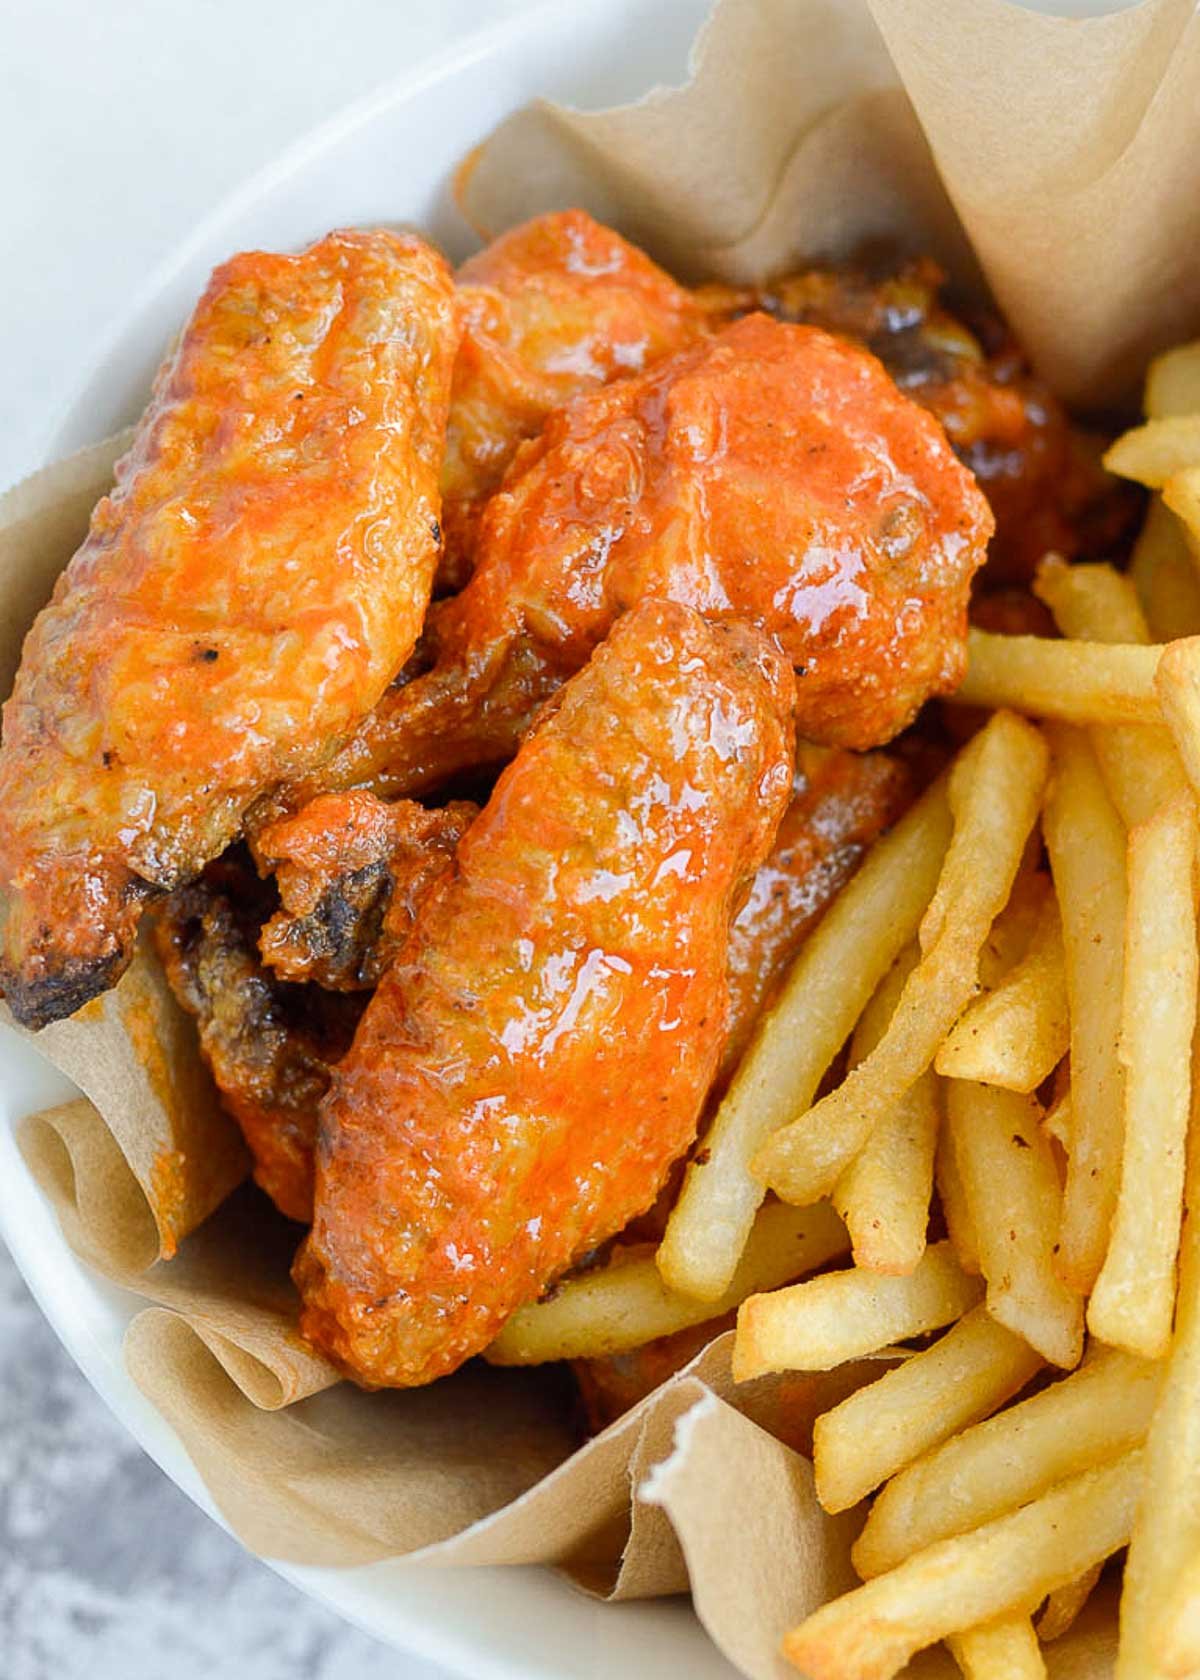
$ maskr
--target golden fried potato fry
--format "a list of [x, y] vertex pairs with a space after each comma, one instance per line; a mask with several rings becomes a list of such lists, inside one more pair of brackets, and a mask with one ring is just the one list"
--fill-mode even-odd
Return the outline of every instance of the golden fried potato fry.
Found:
[[980, 1284], [962, 1271], [947, 1242], [930, 1245], [915, 1270], [906, 1276], [890, 1277], [857, 1269], [830, 1273], [770, 1293], [753, 1295], [739, 1308], [732, 1364], [735, 1381], [745, 1381], [774, 1370], [821, 1371], [955, 1321], [977, 1303], [982, 1292]]
[[[935, 1075], [927, 1070], [878, 1125], [862, 1151], [840, 1176], [831, 1198], [849, 1233], [856, 1267], [898, 1276], [913, 1271], [925, 1248], [940, 1109]], [[859, 1061], [876, 1045], [892, 1015], [904, 984], [919, 956], [915, 943], [902, 954], [869, 1003], [853, 1036], [851, 1062]]]
[[1083, 1337], [1083, 1302], [1059, 1279], [1052, 1264], [1061, 1228], [1062, 1192], [1051, 1147], [1041, 1128], [1042, 1110], [1036, 1098], [975, 1083], [951, 1079], [946, 1086], [947, 1119], [954, 1139], [955, 1155], [977, 1237], [990, 1314], [1025, 1339], [1049, 1362], [1068, 1369], [1079, 1362]]
[[1095, 1337], [1148, 1358], [1161, 1358], [1168, 1350], [1175, 1304], [1176, 1264], [1182, 1216], [1186, 1142], [1191, 1103], [1190, 1068], [1197, 1002], [1197, 930], [1193, 881], [1196, 858], [1196, 814], [1193, 800], [1186, 793], [1129, 836], [1128, 895], [1120, 1053], [1125, 1072], [1124, 1144], [1118, 1200], [1108, 1250], [1088, 1306], [1088, 1328]]
[[[1050, 607], [1064, 636], [1102, 642], [1150, 644], [1151, 635], [1132, 580], [1111, 566], [1091, 564], [1069, 565], [1054, 557], [1041, 562], [1033, 591]], [[1127, 827], [1133, 827], [1188, 789], [1185, 773], [1168, 731], [1162, 723], [1094, 727], [1088, 734], [1112, 799]]]
[[1200, 1668], [1200, 1551], [1183, 1564], [1163, 1616], [1162, 1625], [1153, 1643], [1154, 1654], [1164, 1674], [1181, 1679]]
[[1148, 644], [1152, 640], [1135, 590], [1128, 577], [1109, 564], [1065, 562], [1060, 556], [1049, 555], [1039, 564], [1031, 590], [1051, 611], [1061, 635], [1072, 639], [1109, 643]]
[[1118, 1053], [1121, 1013], [1126, 887], [1125, 829], [1109, 797], [1085, 735], [1061, 725], [1050, 729], [1054, 765], [1042, 824], [1062, 916], [1071, 1027], [1072, 1124], [1057, 1271], [1070, 1288], [1083, 1295], [1091, 1289], [1103, 1262], [1119, 1186], [1123, 1128], [1124, 1076]]
[[[1193, 1132], [1188, 1165], [1186, 1202], [1189, 1208], [1181, 1245], [1174, 1337], [1163, 1375], [1160, 1399], [1150, 1425], [1146, 1448], [1145, 1488], [1126, 1563], [1121, 1608], [1117, 1677], [1121, 1680], [1137, 1680], [1169, 1673], [1161, 1654], [1178, 1636], [1181, 1598], [1195, 1581], [1195, 1561], [1200, 1555], [1200, 1210], [1200, 1142]], [[1171, 1661], [1180, 1660], [1177, 1648]]]
[[949, 799], [954, 815], [954, 831], [936, 889], [919, 929], [923, 956], [905, 984], [895, 1012], [881, 1040], [835, 1090], [767, 1139], [751, 1162], [752, 1173], [784, 1199], [802, 1205], [827, 1195], [883, 1117], [932, 1063], [944, 1037], [970, 999], [976, 985], [980, 952], [991, 924], [1007, 900], [1038, 812], [1047, 769], [1047, 750], [1039, 731], [1009, 712], [996, 714], [958, 757], [950, 777]]
[[880, 1493], [852, 1553], [856, 1569], [866, 1578], [889, 1570], [916, 1551], [986, 1523], [1037, 1498], [1059, 1482], [1123, 1454], [1144, 1440], [1158, 1392], [1162, 1368], [1114, 1349], [1093, 1347], [1077, 1371], [1025, 1400], [952, 1438], [898, 1474]]
[[671, 1292], [662, 1281], [649, 1244], [619, 1255], [607, 1266], [568, 1278], [543, 1300], [518, 1309], [484, 1355], [492, 1364], [513, 1365], [615, 1355], [729, 1312], [754, 1292], [774, 1289], [847, 1252], [850, 1243], [841, 1221], [828, 1203], [820, 1203], [802, 1211], [775, 1203], [760, 1210], [728, 1292], [714, 1303]]
[[981, 948], [979, 964], [979, 983], [986, 990], [994, 990], [1028, 951], [1041, 916], [1047, 894], [1052, 892], [1052, 885], [1047, 874], [1031, 863], [1031, 855], [1040, 854], [1040, 838], [1036, 833], [1031, 835], [1008, 901], [995, 919]]
[[979, 1241], [956, 1157], [953, 1137], [943, 1113], [935, 1157], [935, 1180], [942, 1212], [951, 1246], [963, 1270], [973, 1276], [981, 1276]]
[[966, 1680], [1043, 1680], [1046, 1670], [1038, 1638], [1028, 1615], [1014, 1615], [1001, 1618], [951, 1637], [947, 1643]]
[[989, 708], [1008, 708], [1028, 715], [1086, 724], [1160, 721], [1152, 684], [1162, 649], [1128, 644], [1104, 644], [1093, 641], [1062, 641], [1039, 636], [995, 634], [972, 628], [968, 635], [968, 668], [966, 678], [951, 701]]
[[1152, 636], [1159, 643], [1200, 634], [1200, 574], [1179, 521], [1158, 497], [1153, 497], [1132, 554], [1130, 572]]
[[938, 1073], [949, 1078], [981, 1082], [1024, 1093], [1032, 1092], [1054, 1069], [1068, 1049], [1069, 1033], [1065, 967], [1060, 914], [1052, 893], [1046, 893], [1028, 951], [999, 983], [967, 1009], [939, 1050], [934, 1064]]
[[931, 787], [890, 832], [874, 845], [855, 876], [836, 898], [797, 958], [776, 1004], [765, 1016], [690, 1166], [658, 1254], [658, 1267], [669, 1288], [710, 1302], [719, 1300], [729, 1287], [765, 1189], [749, 1172], [749, 1162], [764, 1137], [809, 1105], [825, 1071], [849, 1035], [870, 996], [916, 930], [934, 890], [952, 828], [945, 783]]
[[890, 1680], [918, 1650], [961, 1630], [1010, 1614], [1029, 1614], [1049, 1591], [1071, 1580], [1124, 1545], [1132, 1527], [1143, 1478], [1142, 1451], [1138, 1448], [1115, 1461], [1066, 1481], [1035, 1501], [974, 1531], [942, 1541], [817, 1610], [784, 1638], [784, 1654], [812, 1680]]
[[1200, 792], [1200, 636], [1170, 642], [1164, 652], [1155, 684], [1161, 707], [1194, 791]]
[[818, 1498], [826, 1511], [835, 1512], [850, 1508], [897, 1471], [960, 1430], [991, 1415], [1026, 1384], [1043, 1363], [1026, 1341], [1000, 1325], [983, 1306], [973, 1309], [927, 1350], [917, 1353], [818, 1418], [814, 1427], [813, 1460]]
[[1160, 489], [1174, 475], [1200, 461], [1200, 412], [1153, 418], [1119, 436], [1104, 454], [1103, 463], [1106, 469], [1115, 475], [1135, 480], [1152, 489]]
[[1168, 479], [1162, 489], [1162, 498], [1165, 505], [1179, 520], [1183, 530], [1186, 544], [1196, 565], [1200, 565], [1200, 462], [1185, 468]]
[[1145, 381], [1143, 405], [1146, 415], [1153, 420], [1177, 415], [1200, 414], [1200, 340], [1176, 347], [1155, 358], [1151, 363]]
[[1075, 1622], [1095, 1587], [1102, 1572], [1103, 1563], [1096, 1563], [1073, 1581], [1053, 1590], [1047, 1597], [1046, 1603], [1036, 1623], [1037, 1637], [1045, 1644], [1063, 1636]]

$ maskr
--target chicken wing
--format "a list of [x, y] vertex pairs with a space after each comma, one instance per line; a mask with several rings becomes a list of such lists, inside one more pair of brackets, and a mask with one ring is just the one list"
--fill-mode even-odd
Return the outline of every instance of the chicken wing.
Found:
[[708, 324], [710, 312], [637, 249], [578, 209], [543, 215], [502, 235], [461, 267], [458, 277], [463, 334], [455, 369], [442, 484], [444, 549], [438, 572], [439, 591], [459, 590], [471, 573], [477, 520], [484, 504], [498, 486], [521, 440], [537, 435], [550, 412], [584, 389], [642, 370], [692, 341]]
[[424, 789], [467, 767], [510, 757], [539, 704], [587, 658], [620, 613], [644, 595], [665, 596], [694, 606], [709, 618], [750, 621], [775, 636], [796, 668], [796, 722], [801, 734], [824, 743], [866, 748], [892, 738], [929, 695], [953, 690], [964, 668], [967, 596], [993, 526], [985, 500], [929, 415], [898, 392], [875, 358], [820, 331], [752, 314], [644, 375], [586, 394], [551, 416], [539, 440], [525, 444], [481, 524], [478, 568], [466, 590], [431, 613], [432, 669], [390, 692], [349, 745], [313, 780], [286, 793], [297, 805], [314, 792], [364, 784], [391, 795]]
[[726, 964], [729, 923], [745, 885], [766, 854], [790, 791], [790, 678], [776, 651], [749, 626], [712, 627], [686, 606], [649, 599], [628, 613], [534, 728], [459, 847], [454, 872], [427, 899], [408, 941], [380, 984], [321, 1111], [314, 1227], [295, 1265], [306, 1336], [364, 1385], [406, 1386], [433, 1380], [481, 1349], [512, 1310], [652, 1202], [670, 1164], [689, 1144], [724, 1041], [729, 1004]]
[[762, 308], [780, 318], [814, 325], [861, 343], [879, 357], [900, 388], [936, 416], [960, 458], [975, 475], [991, 506], [997, 525], [988, 556], [988, 576], [999, 581], [1026, 581], [1047, 551], [1095, 559], [1113, 557], [1131, 537], [1140, 509], [1132, 488], [1102, 471], [1098, 448], [1073, 425], [1061, 404], [1035, 374], [997, 317], [978, 313], [973, 331], [940, 301], [945, 279], [937, 264], [926, 258], [876, 276], [861, 268], [815, 269], [784, 278], [757, 292], [709, 295], [710, 311]]
[[237, 834], [244, 811], [264, 791], [321, 763], [370, 711], [413, 647], [425, 613], [436, 556], [439, 471], [457, 329], [452, 283], [442, 259], [422, 241], [381, 232], [334, 233], [298, 256], [246, 253], [218, 269], [163, 370], [112, 493], [97, 506], [89, 533], [30, 632], [4, 723], [0, 762], [0, 984], [17, 1019], [32, 1027], [69, 1013], [123, 972], [146, 897], [191, 878]]
[[329, 1084], [332, 1065], [348, 1050], [366, 999], [283, 983], [263, 969], [257, 948], [260, 925], [272, 902], [247, 860], [240, 864], [227, 858], [209, 866], [200, 878], [171, 894], [154, 912], [155, 943], [176, 999], [197, 1022], [201, 1048], [225, 1106], [241, 1126], [255, 1161], [255, 1179], [286, 1216], [306, 1223], [312, 1216], [313, 1153], [318, 1105]]
[[258, 836], [256, 854], [260, 867], [273, 872], [282, 906], [264, 926], [259, 944], [264, 961], [279, 978], [338, 991], [372, 989], [409, 932], [421, 902], [451, 864], [455, 848], [479, 809], [469, 800], [430, 810], [407, 799], [388, 804], [363, 789], [317, 797], [295, 815], [272, 824]]

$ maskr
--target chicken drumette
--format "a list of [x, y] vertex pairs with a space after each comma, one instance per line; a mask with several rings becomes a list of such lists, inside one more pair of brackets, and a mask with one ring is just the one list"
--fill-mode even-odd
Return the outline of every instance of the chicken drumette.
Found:
[[463, 335], [455, 368], [442, 483], [444, 547], [437, 580], [442, 590], [460, 589], [472, 569], [476, 528], [484, 503], [499, 485], [521, 441], [538, 434], [550, 412], [581, 391], [640, 371], [691, 342], [710, 325], [711, 312], [635, 247], [579, 209], [543, 215], [504, 234], [466, 262], [457, 275]]
[[775, 638], [794, 665], [797, 727], [815, 741], [861, 748], [885, 742], [909, 722], [928, 695], [951, 691], [962, 677], [969, 582], [983, 560], [992, 522], [985, 500], [929, 415], [900, 394], [875, 358], [818, 330], [751, 315], [652, 370], [581, 397], [552, 415], [539, 439], [524, 446], [480, 525], [477, 570], [466, 590], [431, 613], [432, 669], [391, 690], [345, 751], [281, 797], [296, 806], [316, 792], [365, 784], [390, 795], [424, 789], [463, 769], [510, 758], [539, 705], [585, 660], [623, 612], [645, 595], [691, 604], [710, 619], [751, 622]]
[[243, 254], [218, 269], [163, 370], [112, 494], [97, 506], [88, 535], [29, 634], [13, 694], [5, 708], [0, 764], [0, 984], [17, 1019], [33, 1027], [72, 1011], [123, 972], [145, 899], [192, 877], [237, 835], [246, 807], [278, 782], [314, 768], [345, 740], [374, 705], [413, 647], [428, 601], [438, 542], [438, 483], [457, 327], [452, 281], [442, 259], [421, 240], [379, 232], [335, 233], [299, 255]]

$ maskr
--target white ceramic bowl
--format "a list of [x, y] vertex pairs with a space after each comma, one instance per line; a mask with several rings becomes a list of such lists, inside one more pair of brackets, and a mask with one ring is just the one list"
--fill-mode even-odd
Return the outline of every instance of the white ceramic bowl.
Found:
[[[55, 438], [55, 455], [92, 442], [133, 419], [141, 409], [163, 345], [192, 304], [213, 264], [242, 247], [296, 247], [336, 225], [406, 220], [426, 229], [456, 258], [471, 242], [447, 195], [453, 165], [507, 113], [539, 93], [595, 107], [637, 96], [657, 81], [682, 80], [689, 47], [707, 9], [705, 0], [562, 0], [498, 29], [471, 38], [328, 122], [245, 185], [158, 269], [133, 304], [71, 406]], [[609, 1607], [592, 1603], [547, 1570], [417, 1571], [387, 1564], [349, 1571], [280, 1568], [298, 1586], [391, 1645], [481, 1680], [591, 1680], [619, 1673], [650, 1680], [685, 1674], [692, 1680], [728, 1680], [733, 1675], [681, 1600]], [[104, 1284], [73, 1259], [14, 1146], [13, 1125], [23, 1115], [75, 1095], [74, 1088], [11, 1032], [0, 1026], [0, 1230], [45, 1314], [91, 1383], [164, 1471], [210, 1515], [217, 1515], [178, 1440], [126, 1376], [121, 1355], [122, 1332], [137, 1306], [135, 1298]]]

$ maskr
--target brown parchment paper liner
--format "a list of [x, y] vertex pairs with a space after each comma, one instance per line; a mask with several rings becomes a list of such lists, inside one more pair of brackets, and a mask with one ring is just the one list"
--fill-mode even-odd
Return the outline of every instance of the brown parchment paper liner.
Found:
[[[112, 994], [33, 1041], [89, 1098], [33, 1118], [22, 1129], [22, 1149], [79, 1254], [148, 1303], [127, 1333], [128, 1368], [179, 1433], [231, 1526], [256, 1550], [296, 1561], [344, 1565], [404, 1554], [415, 1564], [556, 1563], [591, 1592], [621, 1598], [691, 1589], [699, 1615], [719, 1646], [754, 1680], [782, 1680], [779, 1635], [844, 1580], [853, 1515], [831, 1521], [818, 1510], [806, 1457], [812, 1416], [881, 1368], [872, 1361], [831, 1377], [797, 1376], [734, 1387], [725, 1336], [656, 1394], [579, 1451], [564, 1392], [552, 1375], [469, 1368], [429, 1392], [367, 1396], [347, 1388], [297, 1340], [287, 1261], [296, 1234], [247, 1186], [244, 1149], [216, 1102], [191, 1032], [150, 961], [141, 958]], [[993, 0], [722, 0], [699, 43], [689, 84], [617, 110], [585, 114], [538, 103], [508, 119], [463, 172], [462, 205], [478, 228], [493, 232], [540, 210], [580, 203], [626, 230], [685, 278], [757, 279], [882, 238], [938, 255], [962, 286], [989, 288], [1053, 385], [1083, 408], [1127, 395], [1150, 351], [1200, 328], [1200, 24], [1190, 0], [1147, 0], [1133, 11], [1080, 24], [1040, 17]], [[24, 631], [78, 541], [126, 438], [115, 438], [37, 475], [0, 501], [0, 692], [8, 691]], [[1047, 1653], [1052, 1674], [1091, 1680], [1112, 1670], [1112, 1592]]]
[[466, 172], [461, 197], [468, 219], [490, 232], [542, 210], [577, 202], [615, 221], [682, 274], [743, 281], [767, 278], [804, 258], [841, 256], [866, 240], [895, 236], [904, 248], [933, 250], [969, 286], [982, 272], [1019, 338], [1052, 384], [1070, 401], [1095, 408], [1127, 395], [1150, 354], [1200, 325], [1200, 197], [1194, 185], [1200, 146], [1200, 18], [1192, 0], [1147, 0], [1130, 11], [1080, 22], [1042, 16], [998, 0], [724, 0], [701, 38], [689, 87], [657, 91], [636, 106], [587, 114], [537, 101], [505, 123]]

